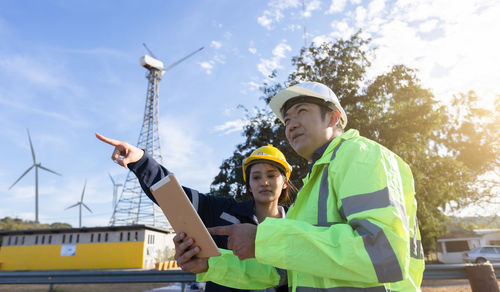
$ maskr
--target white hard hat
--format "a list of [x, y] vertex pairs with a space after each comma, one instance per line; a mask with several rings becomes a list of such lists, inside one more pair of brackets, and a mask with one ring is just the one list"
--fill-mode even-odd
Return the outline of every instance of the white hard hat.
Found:
[[283, 115], [281, 111], [284, 104], [288, 101], [296, 97], [302, 97], [300, 96], [315, 98], [319, 99], [325, 102], [325, 105], [331, 104], [340, 112], [341, 118], [341, 124], [342, 128], [345, 128], [347, 121], [347, 117], [342, 107], [339, 102], [338, 98], [330, 88], [321, 83], [315, 82], [303, 82], [287, 88], [281, 91], [274, 96], [271, 100], [269, 104], [273, 112], [277, 115], [280, 120], [284, 123]]

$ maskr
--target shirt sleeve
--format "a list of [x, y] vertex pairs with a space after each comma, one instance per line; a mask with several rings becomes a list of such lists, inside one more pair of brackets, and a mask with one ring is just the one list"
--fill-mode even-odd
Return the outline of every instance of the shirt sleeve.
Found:
[[144, 150], [144, 154], [139, 161], [133, 163], [129, 163], [128, 168], [134, 173], [138, 180], [144, 193], [156, 204], [158, 204], [156, 200], [150, 190], [150, 187], [171, 173], [170, 171], [161, 165], [152, 157]]
[[408, 219], [405, 211], [403, 189], [395, 155], [374, 145], [349, 145], [347, 140], [339, 150], [335, 159], [328, 170], [329, 196], [334, 195], [335, 206], [344, 217], [344, 221], [334, 223], [330, 226], [316, 226], [308, 222], [296, 220], [268, 218], [257, 227], [255, 255], [259, 262], [273, 265], [280, 268], [339, 281], [374, 283], [386, 283], [400, 281], [408, 277], [409, 256]]
[[264, 289], [282, 284], [286, 279], [277, 269], [269, 265], [260, 263], [254, 258], [240, 261], [238, 257], [233, 254], [231, 250], [219, 249], [221, 252], [221, 256], [209, 258], [208, 264], [210, 268], [204, 273], [200, 273], [196, 275], [196, 280], [199, 282], [203, 282], [210, 281], [225, 286], [238, 289]]

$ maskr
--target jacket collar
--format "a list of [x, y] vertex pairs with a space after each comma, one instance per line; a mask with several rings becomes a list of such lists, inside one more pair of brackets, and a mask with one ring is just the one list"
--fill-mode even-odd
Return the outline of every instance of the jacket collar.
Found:
[[302, 179], [302, 181], [304, 185], [308, 182], [314, 168], [314, 166], [319, 165], [326, 164], [330, 163], [332, 153], [339, 143], [342, 141], [359, 136], [359, 131], [354, 129], [350, 129], [334, 139], [330, 142], [329, 142], [328, 146], [319, 159], [313, 164], [311, 164], [310, 172]]
[[328, 147], [331, 142], [331, 141], [326, 143], [314, 152], [312, 156], [312, 161], [313, 162], [309, 163], [309, 170], [308, 174], [310, 175], [313, 166], [316, 162], [318, 160], [322, 157], [325, 151]]
[[315, 165], [320, 164], [326, 164], [330, 162], [331, 155], [334, 150], [338, 144], [342, 141], [359, 136], [359, 131], [354, 129], [350, 129], [342, 134], [331, 141], [321, 157], [316, 161]]

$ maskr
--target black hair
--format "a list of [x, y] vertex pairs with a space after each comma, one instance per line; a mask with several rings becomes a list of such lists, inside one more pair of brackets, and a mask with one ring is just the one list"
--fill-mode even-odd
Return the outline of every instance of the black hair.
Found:
[[293, 106], [299, 103], [309, 103], [316, 104], [320, 107], [323, 120], [326, 115], [326, 113], [335, 110], [335, 107], [333, 103], [329, 102], [323, 100], [318, 98], [305, 95], [303, 95], [292, 98], [284, 103], [280, 111], [281, 111], [282, 116], [284, 117], [287, 111]]

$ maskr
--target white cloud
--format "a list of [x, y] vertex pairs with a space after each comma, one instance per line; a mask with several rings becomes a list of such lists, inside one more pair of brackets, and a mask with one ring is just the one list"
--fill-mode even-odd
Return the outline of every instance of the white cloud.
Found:
[[[79, 97], [84, 95], [85, 89], [75, 83], [70, 79], [68, 79], [69, 73], [65, 67], [65, 63], [62, 57], [59, 61], [55, 56], [42, 58], [37, 56], [11, 55], [0, 55], [0, 73], [5, 72], [9, 79], [12, 79], [11, 83], [21, 82], [24, 86], [18, 90], [31, 89], [30, 92], [34, 88], [43, 90], [48, 89], [54, 92], [64, 92], [64, 96]], [[62, 103], [67, 102], [72, 99], [63, 98]], [[61, 95], [53, 94], [56, 97]]]
[[226, 55], [220, 54], [215, 54], [213, 60], [213, 61], [223, 64], [225, 64], [226, 57], [224, 56]]
[[317, 35], [319, 36], [315, 36], [312, 41], [314, 44], [314, 45], [318, 46], [322, 44], [323, 43], [327, 43], [332, 41], [334, 39], [331, 36], [327, 35]]
[[253, 81], [249, 81], [251, 82], [247, 82], [243, 84], [248, 86], [246, 87], [248, 87], [250, 91], [254, 91], [259, 90], [262, 85], [256, 82]]
[[207, 75], [210, 75], [212, 72], [213, 67], [214, 63], [215, 62], [211, 60], [209, 61], [199, 63], [200, 67], [204, 69]]
[[308, 18], [312, 16], [312, 12], [321, 8], [321, 2], [318, 0], [315, 0], [307, 2], [306, 1], [305, 10], [303, 14], [303, 17]]
[[229, 121], [221, 125], [219, 125], [214, 128], [215, 132], [223, 132], [223, 134], [229, 134], [229, 133], [242, 131], [242, 130], [248, 123], [248, 121], [240, 119], [232, 121]]
[[319, 36], [313, 41], [317, 44], [320, 44], [322, 42], [330, 42], [334, 40], [335, 39], [341, 38], [346, 39], [350, 38], [355, 31], [355, 29], [344, 20], [340, 21], [336, 21], [332, 22], [330, 26], [334, 30], [328, 35]]
[[281, 59], [286, 57], [285, 53], [287, 52], [285, 51], [291, 51], [291, 47], [288, 44], [284, 43], [280, 43], [279, 45], [274, 48], [272, 52], [274, 56], [275, 56]]
[[249, 48], [250, 49], [248, 49], [251, 54], [255, 55], [257, 52], [257, 48], [255, 47], [255, 43], [252, 39], [252, 41], [250, 41]]
[[83, 125], [83, 121], [55, 111], [54, 112], [41, 109], [31, 106], [30, 104], [24, 103], [15, 99], [4, 97], [0, 94], [0, 104], [4, 105], [17, 110], [27, 113], [34, 114], [60, 120], [66, 123], [74, 125], [79, 125], [79, 126]]
[[384, 10], [385, 6], [385, 0], [372, 0], [369, 5], [368, 8], [368, 13], [369, 17], [373, 17], [377, 16]]
[[216, 41], [212, 41], [210, 45], [212, 47], [216, 49], [217, 49], [221, 48], [222, 44], [220, 42]]
[[16, 75], [20, 78], [23, 78], [26, 82], [35, 84], [40, 86], [52, 88], [57, 87], [64, 86], [65, 82], [62, 76], [59, 76], [52, 72], [50, 72], [45, 68], [50, 68], [48, 64], [42, 64], [39, 62], [29, 58], [18, 56], [3, 56], [0, 59], [0, 69], [10, 73], [10, 75]]
[[329, 8], [327, 12], [325, 13], [330, 14], [339, 13], [343, 11], [345, 7], [346, 1], [347, 0], [332, 0]]
[[[240, 91], [241, 94], [246, 95], [250, 92], [254, 92], [259, 91], [262, 84], [258, 83], [254, 81], [251, 81], [247, 82], [241, 82], [242, 88]], [[256, 78], [253, 79], [257, 80]]]
[[[369, 73], [371, 77], [387, 71], [392, 64], [404, 64], [419, 70], [418, 76], [423, 82], [424, 87], [431, 88], [437, 97], [444, 100], [449, 100], [454, 93], [474, 90], [481, 96], [492, 99], [494, 94], [498, 93], [497, 78], [500, 74], [500, 63], [493, 61], [498, 59], [497, 53], [500, 48], [500, 42], [492, 36], [500, 35], [500, 27], [497, 19], [500, 12], [500, 4], [492, 1], [458, 1], [450, 5], [448, 1], [416, 1], [399, 0], [393, 7], [386, 7], [376, 0], [370, 3], [370, 7], [367, 11], [361, 7], [357, 7], [355, 13], [345, 18], [346, 23], [354, 22], [372, 36], [372, 45], [378, 47], [376, 53], [377, 57]], [[341, 36], [345, 26], [335, 21], [331, 26], [336, 31], [325, 37]], [[381, 18], [381, 12], [388, 13]]]
[[261, 59], [261, 61], [257, 66], [258, 70], [266, 77], [270, 76], [273, 70], [280, 68], [280, 64], [279, 63], [276, 59], [272, 58], [273, 59]]
[[269, 76], [272, 72], [274, 70], [278, 69], [282, 67], [280, 64], [281, 59], [285, 58], [286, 56], [286, 52], [292, 50], [290, 46], [285, 42], [287, 41], [283, 41], [275, 47], [272, 52], [273, 56], [269, 59], [261, 59], [260, 62], [257, 67], [258, 67], [259, 72], [261, 72], [265, 77]]
[[267, 11], [265, 11], [263, 16], [258, 17], [257, 20], [260, 25], [268, 29], [271, 29], [272, 20], [271, 19], [267, 14], [268, 14]]
[[357, 27], [364, 27], [366, 23], [365, 23], [367, 16], [367, 10], [362, 6], [358, 6], [355, 11], [355, 19]]
[[[258, 23], [269, 30], [272, 29], [272, 23], [279, 23], [284, 17], [283, 11], [291, 8], [295, 8], [301, 6], [300, 0], [273, 0], [268, 3], [268, 8], [263, 13], [263, 15], [257, 18]], [[317, 1], [315, 0], [313, 3], [312, 9], [314, 9]]]
[[[317, 45], [326, 41], [333, 41], [339, 38], [348, 38], [360, 28], [372, 39], [371, 45], [377, 47], [376, 56], [368, 75], [369, 79], [386, 71], [394, 64], [404, 64], [419, 70], [417, 75], [423, 82], [424, 87], [431, 88], [438, 98], [449, 99], [455, 92], [466, 92], [471, 89], [492, 99], [495, 93], [498, 94], [498, 82], [494, 81], [500, 74], [500, 65], [497, 61], [500, 42], [493, 36], [500, 35], [500, 27], [497, 19], [500, 12], [500, 2], [484, 0], [459, 1], [450, 6], [448, 1], [435, 1], [427, 0], [421, 1], [399, 0], [392, 6], [381, 0], [370, 1], [367, 6], [358, 6], [346, 12], [346, 2], [333, 0], [327, 13], [343, 12], [343, 18], [334, 20], [331, 24], [331, 32], [313, 36], [313, 42]], [[261, 63], [261, 69], [278, 65], [270, 59]], [[350, 1], [353, 5], [359, 1]]]
[[438, 24], [438, 20], [434, 19], [430, 19], [432, 20], [428, 20], [422, 23], [418, 26], [420, 32], [425, 32], [423, 33], [430, 32], [436, 28]]

